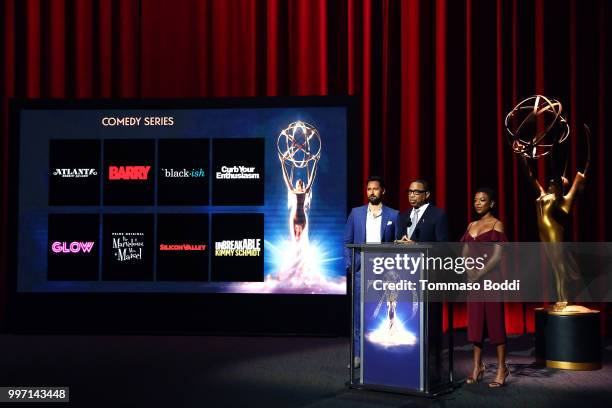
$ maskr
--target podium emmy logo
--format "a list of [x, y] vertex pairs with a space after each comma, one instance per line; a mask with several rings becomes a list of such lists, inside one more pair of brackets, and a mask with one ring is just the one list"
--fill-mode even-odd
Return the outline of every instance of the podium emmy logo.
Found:
[[148, 180], [149, 173], [151, 166], [109, 166], [108, 177], [109, 175], [109, 180]]
[[52, 252], [57, 253], [90, 253], [95, 243], [90, 241], [84, 242], [76, 241], [70, 242], [60, 241], [56, 241], [51, 244], [51, 248]]

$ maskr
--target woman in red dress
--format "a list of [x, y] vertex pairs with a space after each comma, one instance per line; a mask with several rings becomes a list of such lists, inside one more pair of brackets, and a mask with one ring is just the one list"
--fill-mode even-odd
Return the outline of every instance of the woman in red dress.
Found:
[[[504, 307], [502, 302], [480, 302], [467, 302], [468, 324], [468, 340], [473, 343], [473, 370], [466, 382], [470, 384], [478, 382], [482, 379], [486, 367], [481, 358], [485, 333], [485, 327], [490, 343], [496, 345], [498, 367], [495, 379], [488, 387], [500, 387], [504, 385], [506, 379], [510, 372], [505, 360], [506, 354], [506, 339], [504, 315]], [[481, 188], [476, 191], [474, 199], [474, 208], [480, 219], [469, 224], [465, 233], [460, 242], [507, 242], [503, 224], [500, 220], [493, 216], [492, 211], [495, 205], [493, 189]], [[482, 271], [473, 270], [468, 273], [468, 280], [475, 281], [496, 267], [499, 257], [492, 256]]]

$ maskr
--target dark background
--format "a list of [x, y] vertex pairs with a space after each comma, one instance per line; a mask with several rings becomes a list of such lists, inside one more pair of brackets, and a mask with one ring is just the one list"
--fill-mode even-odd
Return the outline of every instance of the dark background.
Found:
[[[153, 238], [154, 218], [153, 214], [130, 214], [123, 213], [119, 214], [103, 214], [103, 235], [102, 280], [109, 281], [153, 281], [153, 261], [156, 251]], [[143, 243], [141, 259], [127, 259], [122, 261], [118, 260], [117, 251], [112, 245], [113, 233], [118, 233], [125, 234], [134, 233], [143, 234], [134, 236], [126, 235], [128, 242], [133, 238], [137, 241]], [[138, 246], [133, 248], [138, 250]]]
[[[209, 180], [210, 176], [209, 161], [209, 151], [210, 141], [206, 139], [196, 140], [190, 140], [160, 139], [158, 143], [157, 186], [157, 205], [209, 205]], [[185, 169], [189, 171], [203, 169], [206, 177], [174, 178], [165, 178], [163, 169], [181, 171]]]
[[98, 174], [80, 178], [63, 178], [59, 176], [49, 175], [49, 205], [100, 205], [100, 178], [102, 173], [100, 163], [100, 153], [101, 143], [97, 140], [61, 140], [55, 139], [50, 141], [50, 169], [95, 169]]
[[[154, 205], [154, 190], [156, 173], [155, 156], [155, 141], [151, 140], [121, 139], [122, 140], [106, 140], [104, 144], [104, 157], [103, 172], [104, 180], [103, 199], [104, 205]], [[109, 166], [151, 166], [147, 174], [147, 180], [131, 179], [110, 180]]]
[[[49, 236], [48, 241], [48, 280], [72, 280], [79, 281], [84, 280], [95, 281], [99, 280], [99, 256], [100, 244], [99, 239], [100, 231], [100, 214], [49, 214], [48, 221]], [[56, 241], [65, 242], [68, 246], [72, 241], [83, 242], [95, 242], [89, 253], [54, 253], [51, 248], [51, 243]]]
[[[178, 281], [209, 281], [208, 256], [211, 246], [208, 235], [209, 225], [209, 214], [165, 214], [159, 213], [157, 217], [157, 242], [156, 246], [157, 260], [157, 280]], [[160, 251], [160, 244], [170, 245], [175, 244], [205, 245], [205, 251]]]
[[[349, 135], [358, 152], [350, 160], [364, 163], [361, 171], [352, 175], [356, 184], [362, 185], [368, 173], [382, 174], [387, 180], [387, 204], [405, 209], [408, 199], [402, 192], [414, 177], [425, 177], [433, 181], [433, 200], [448, 212], [452, 237], [458, 239], [473, 216], [470, 206], [475, 187], [490, 184], [499, 194], [499, 214], [512, 241], [536, 241], [534, 195], [506, 144], [502, 118], [520, 99], [539, 92], [561, 100], [575, 136], [584, 122], [593, 130], [593, 155], [587, 188], [574, 209], [567, 238], [582, 241], [610, 241], [611, 219], [605, 209], [610, 206], [607, 130], [606, 116], [610, 116], [610, 80], [604, 73], [610, 70], [610, 2], [567, 0], [408, 0], [404, 1], [380, 0], [220, 0], [171, 2], [166, 0], [139, 0], [30, 1], [6, 0], [0, 6], [1, 199], [1, 226], [0, 317], [6, 308], [6, 254], [15, 247], [7, 233], [9, 186], [13, 176], [8, 172], [8, 98], [152, 98], [313, 95], [357, 95], [361, 103], [360, 133]], [[533, 330], [532, 305], [508, 304], [506, 326], [511, 333]], [[579, 144], [571, 141], [570, 169], [575, 169], [582, 155]], [[458, 307], [455, 325], [465, 325], [465, 312]], [[351, 205], [361, 204], [363, 196], [349, 196]]]
[[[260, 139], [214, 139], [212, 143], [213, 150], [212, 179], [212, 205], [264, 205], [265, 138]], [[232, 167], [241, 165], [247, 167], [255, 167], [255, 172], [260, 175], [260, 179], [217, 179], [216, 174], [223, 166]]]
[[[211, 280], [223, 282], [263, 282], [264, 274], [264, 213], [238, 214], [229, 214], [212, 214], [212, 236], [216, 241], [211, 243], [212, 266]], [[241, 240], [245, 238], [252, 239], [260, 238], [260, 256], [216, 256], [214, 247], [215, 242], [226, 240]]]

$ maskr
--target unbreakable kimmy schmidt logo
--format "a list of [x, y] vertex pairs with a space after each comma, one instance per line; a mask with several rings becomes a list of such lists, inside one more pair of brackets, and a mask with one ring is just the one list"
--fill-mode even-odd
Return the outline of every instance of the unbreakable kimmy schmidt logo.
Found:
[[55, 241], [51, 243], [51, 252], [58, 254], [67, 254], [86, 253], [90, 253], [94, 246], [94, 241], [74, 241], [70, 242], [64, 241]]
[[171, 169], [163, 168], [161, 170], [161, 176], [165, 178], [185, 179], [190, 178], [202, 178], [206, 177], [206, 171], [202, 168], [187, 169], [187, 168], [180, 169], [176, 169], [170, 168]]
[[97, 169], [91, 168], [56, 168], [51, 171], [53, 176], [65, 179], [66, 178], [87, 178], [91, 176], [98, 176], [98, 173]]
[[215, 241], [215, 256], [247, 257], [253, 257], [260, 256], [261, 252], [261, 239], [257, 238], [252, 239], [232, 240]]
[[108, 169], [108, 180], [148, 180], [150, 172], [151, 166], [149, 165], [125, 165], [127, 166], [119, 165], [121, 166], [110, 165]]

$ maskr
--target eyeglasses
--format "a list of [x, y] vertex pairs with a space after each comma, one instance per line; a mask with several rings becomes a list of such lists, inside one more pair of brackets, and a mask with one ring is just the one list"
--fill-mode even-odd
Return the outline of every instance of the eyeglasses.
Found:
[[408, 190], [408, 194], [411, 195], [409, 194], [420, 195], [426, 193], [426, 190]]

